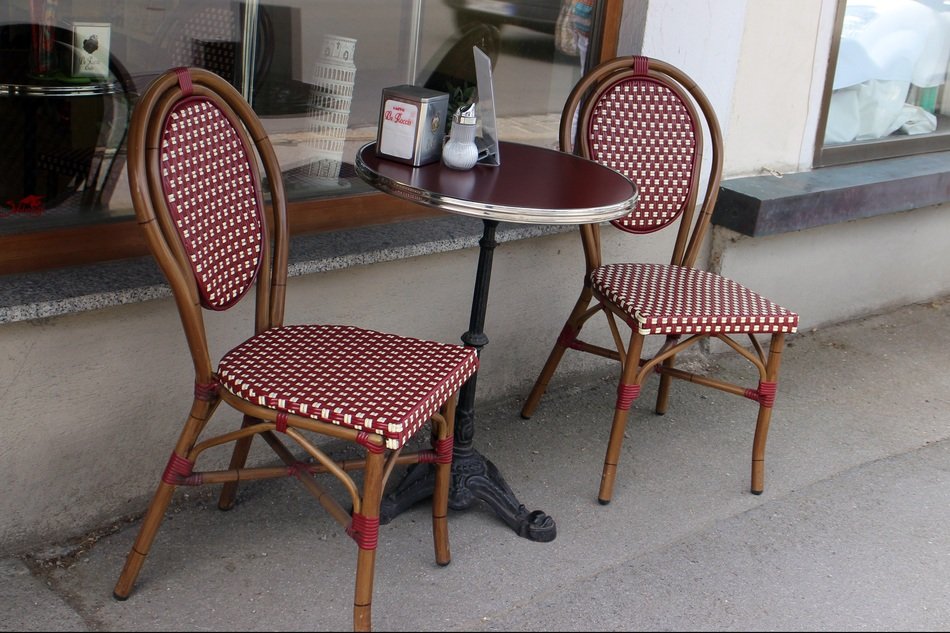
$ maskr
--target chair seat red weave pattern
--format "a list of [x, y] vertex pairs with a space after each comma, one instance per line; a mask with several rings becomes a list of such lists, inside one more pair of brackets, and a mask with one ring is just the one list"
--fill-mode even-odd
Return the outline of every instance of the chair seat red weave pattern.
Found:
[[478, 368], [478, 357], [474, 349], [340, 325], [293, 325], [273, 328], [251, 338], [226, 354], [219, 364], [218, 378], [222, 386], [241, 398], [272, 409], [383, 435], [389, 449], [400, 448]]
[[755, 333], [796, 332], [799, 315], [778, 305], [732, 280], [706, 271], [671, 265], [632, 263], [619, 263], [600, 266], [591, 272], [592, 287], [595, 291], [626, 312], [642, 334], [655, 334], [668, 335], [725, 332], [730, 333]]

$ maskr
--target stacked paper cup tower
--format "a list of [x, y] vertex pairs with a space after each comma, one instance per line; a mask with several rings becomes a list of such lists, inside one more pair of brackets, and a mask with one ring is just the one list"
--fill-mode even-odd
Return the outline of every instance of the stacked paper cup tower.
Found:
[[356, 70], [354, 59], [356, 39], [327, 34], [324, 39], [313, 73], [309, 110], [309, 142], [312, 148], [312, 160], [310, 164], [310, 175], [330, 186], [337, 184], [341, 166], [354, 86]]

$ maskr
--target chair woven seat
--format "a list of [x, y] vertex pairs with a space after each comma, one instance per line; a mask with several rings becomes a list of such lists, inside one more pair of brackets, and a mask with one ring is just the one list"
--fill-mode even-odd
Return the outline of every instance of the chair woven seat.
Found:
[[387, 449], [400, 448], [476, 370], [478, 360], [474, 349], [339, 325], [296, 325], [274, 328], [251, 338], [228, 353], [219, 364], [218, 378], [222, 385], [236, 395], [261, 406], [382, 435], [387, 438]]
[[670, 335], [723, 332], [728, 333], [756, 333], [795, 332], [798, 324], [798, 315], [734, 281], [703, 270], [672, 265], [641, 263], [617, 263], [600, 266], [591, 272], [590, 279], [594, 291], [625, 310], [641, 334], [657, 334]]

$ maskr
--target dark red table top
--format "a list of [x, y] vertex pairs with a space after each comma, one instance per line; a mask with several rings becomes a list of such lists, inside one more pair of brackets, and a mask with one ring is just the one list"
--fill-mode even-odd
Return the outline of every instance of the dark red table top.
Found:
[[470, 170], [460, 171], [451, 169], [438, 162], [416, 167], [377, 156], [374, 142], [365, 145], [356, 153], [356, 171], [365, 180], [377, 188], [398, 197], [455, 213], [511, 222], [550, 224], [570, 224], [600, 222], [620, 217], [633, 210], [638, 193], [635, 185], [621, 174], [590, 160], [552, 149], [501, 141], [499, 145], [500, 166], [478, 165]]

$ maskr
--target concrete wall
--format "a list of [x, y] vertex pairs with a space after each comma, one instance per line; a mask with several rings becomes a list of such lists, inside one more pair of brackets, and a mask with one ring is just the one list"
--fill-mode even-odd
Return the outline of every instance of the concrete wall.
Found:
[[[0, 325], [0, 395], [6, 416], [0, 428], [0, 554], [70, 537], [144, 509], [185, 415], [193, 376], [172, 300], [164, 299], [53, 318]], [[626, 18], [646, 20], [624, 30], [620, 53], [644, 52], [680, 65], [703, 85], [720, 114], [726, 135], [726, 176], [758, 174], [764, 168], [788, 171], [808, 168], [829, 35], [831, 0], [649, 0], [630, 0]], [[803, 330], [950, 293], [950, 273], [945, 236], [950, 234], [950, 216], [939, 207], [753, 240], [717, 228], [710, 239], [709, 262], [718, 269], [801, 313]], [[294, 278], [290, 282], [287, 321], [338, 321], [456, 343], [466, 327], [477, 252], [471, 249]], [[564, 234], [499, 245], [497, 249], [486, 329], [490, 342], [483, 352], [478, 399], [511, 398], [513, 417], [575, 300], [583, 267], [576, 234]], [[666, 239], [649, 237], [626, 247], [620, 233], [606, 226], [604, 237], [607, 258], [666, 259]], [[215, 346], [222, 349], [250, 334], [230, 315], [214, 325]], [[568, 354], [558, 377], [606, 366], [604, 360]], [[235, 420], [223, 415], [215, 424], [233, 424]]]
[[[5, 483], [0, 502], [0, 554], [63, 539], [102, 526], [119, 516], [142, 512], [170, 453], [190, 405], [193, 371], [173, 300], [168, 298], [0, 326], [0, 394], [7, 422], [0, 427], [0, 477]], [[290, 278], [285, 322], [343, 323], [456, 343], [467, 328], [478, 251], [470, 249]], [[496, 248], [486, 328], [490, 344], [483, 350], [478, 386], [479, 400], [527, 393], [579, 292], [583, 261], [576, 233], [501, 244]], [[209, 314], [212, 355], [242, 341], [251, 333], [250, 303], [233, 314]], [[583, 354], [566, 358], [559, 379], [610, 362]], [[212, 421], [219, 428], [234, 427], [241, 419], [223, 408]], [[619, 255], [622, 242], [609, 235], [606, 246]], [[251, 455], [270, 459], [269, 448]], [[518, 403], [512, 402], [512, 416], [518, 416]]]

